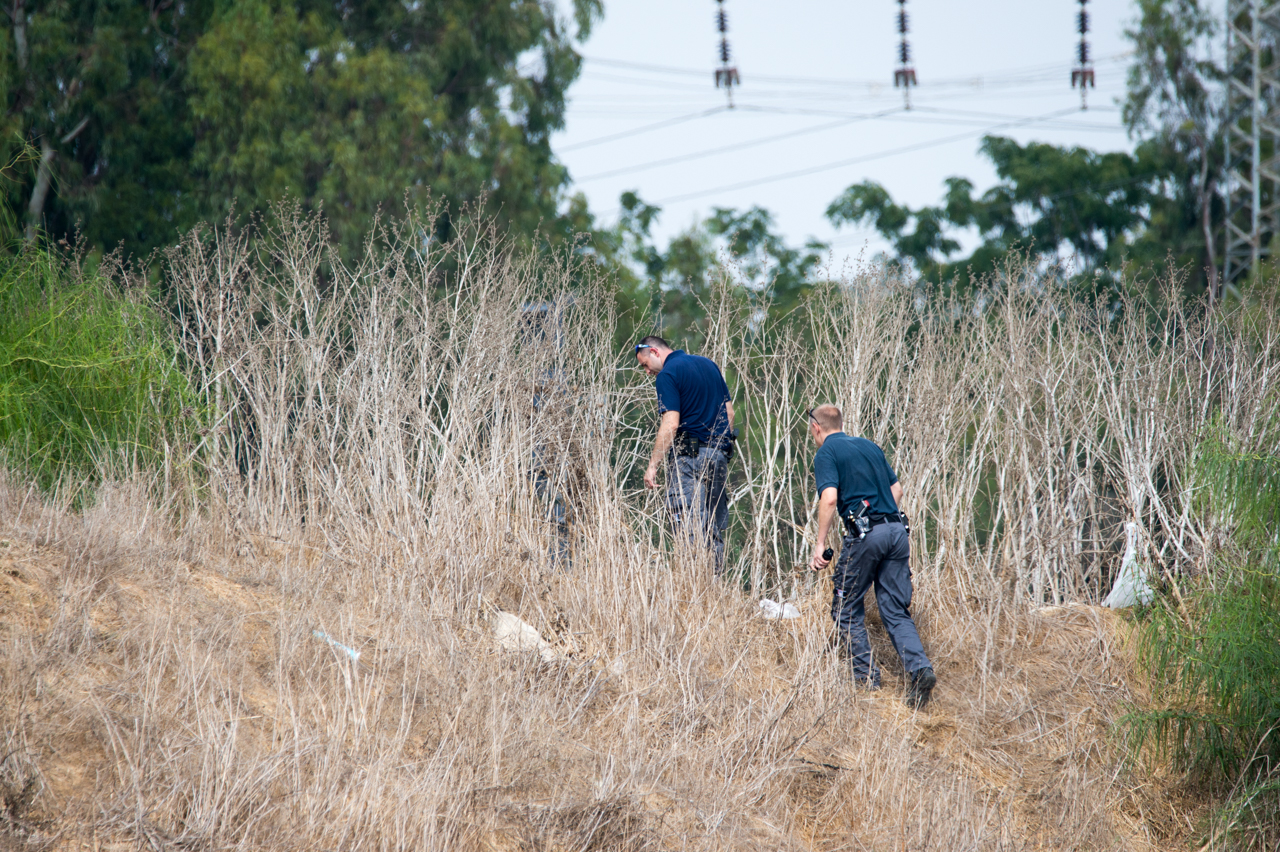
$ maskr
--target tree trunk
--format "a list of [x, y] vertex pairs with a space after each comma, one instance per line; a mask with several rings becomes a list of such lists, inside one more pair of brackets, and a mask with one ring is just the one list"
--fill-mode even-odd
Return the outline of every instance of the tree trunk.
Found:
[[1209, 147], [1206, 143], [1201, 149], [1201, 177], [1199, 189], [1199, 203], [1201, 215], [1201, 222], [1208, 262], [1208, 276], [1209, 304], [1210, 310], [1214, 307], [1218, 293], [1218, 272], [1216, 264], [1216, 253], [1212, 230], [1211, 211], [1213, 192], [1212, 182], [1209, 177]]
[[14, 31], [16, 60], [19, 70], [25, 73], [28, 62], [28, 45], [26, 35], [25, 6], [25, 0], [15, 0], [12, 14]]
[[51, 184], [52, 176], [51, 162], [54, 156], [54, 149], [47, 136], [41, 138], [41, 155], [38, 166], [35, 184], [33, 188], [28, 210], [28, 221], [25, 234], [27, 241], [33, 241], [35, 237], [43, 216], [44, 207]]

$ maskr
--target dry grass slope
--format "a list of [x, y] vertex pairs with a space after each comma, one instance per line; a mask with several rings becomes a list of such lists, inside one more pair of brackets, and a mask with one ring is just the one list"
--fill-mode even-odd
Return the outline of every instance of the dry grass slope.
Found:
[[[588, 265], [516, 258], [485, 234], [423, 246], [420, 221], [386, 235], [351, 269], [328, 254], [322, 222], [284, 219], [256, 237], [197, 233], [169, 256], [166, 273], [181, 306], [177, 337], [210, 418], [197, 443], [165, 445], [163, 469], [119, 476], [79, 515], [10, 479], [0, 486], [0, 701], [4, 842], [15, 848], [263, 850], [996, 850], [1176, 849], [1192, 836], [1195, 809], [1157, 775], [1129, 772], [1109, 733], [1125, 702], [1141, 699], [1120, 620], [1096, 608], [1117, 565], [1125, 520], [1141, 524], [1144, 556], [1170, 575], [1203, 570], [1222, 531], [1198, 510], [1189, 461], [1210, 422], [1252, 448], [1280, 410], [1277, 309], [1214, 318], [1171, 297], [1157, 308], [1127, 301], [1114, 319], [1091, 314], [1035, 276], [1006, 280], [1003, 291], [923, 313], [911, 292], [874, 272], [820, 289], [791, 324], [760, 329], [753, 307], [727, 286], [710, 306], [707, 351], [728, 369], [749, 439], [734, 464], [734, 565], [743, 586], [714, 583], [705, 561], [670, 547], [657, 496], [636, 486], [653, 430], [652, 390], [613, 347], [612, 299]], [[911, 713], [900, 702], [901, 671], [873, 614], [870, 625], [889, 688], [875, 695], [855, 692], [831, 643], [825, 586], [795, 568], [814, 529], [800, 408], [822, 398], [841, 404], [852, 427], [890, 448], [912, 516], [917, 622], [941, 681], [927, 712]], [[527, 620], [560, 652], [556, 660], [497, 649], [488, 622], [499, 609]], [[547, 502], [560, 500], [570, 532], [573, 568], [551, 571]], [[761, 593], [788, 596], [804, 617], [765, 622], [755, 607]]]
[[[595, 564], [570, 573], [546, 575], [534, 561], [476, 558], [467, 568], [488, 582], [492, 602], [533, 622], [567, 657], [561, 663], [495, 650], [480, 609], [457, 610], [424, 571], [412, 571], [394, 545], [361, 553], [300, 539], [220, 538], [197, 526], [176, 534], [162, 525], [141, 488], [111, 487], [85, 516], [59, 511], [8, 482], [0, 496], [0, 622], [4, 626], [0, 704], [8, 737], [2, 780], [11, 848], [122, 849], [877, 849], [1163, 849], [1180, 838], [1149, 811], [1164, 792], [1129, 779], [1109, 745], [1108, 727], [1133, 692], [1123, 627], [1112, 613], [1085, 605], [1030, 611], [983, 644], [989, 614], [978, 606], [946, 607], [944, 590], [927, 583], [919, 590], [921, 626], [942, 681], [929, 710], [913, 714], [899, 701], [901, 678], [876, 695], [853, 691], [830, 644], [822, 590], [802, 598], [798, 621], [765, 621], [738, 591], [718, 586], [687, 566]], [[313, 636], [317, 628], [360, 651], [358, 662]], [[878, 652], [893, 655], [873, 618]]]

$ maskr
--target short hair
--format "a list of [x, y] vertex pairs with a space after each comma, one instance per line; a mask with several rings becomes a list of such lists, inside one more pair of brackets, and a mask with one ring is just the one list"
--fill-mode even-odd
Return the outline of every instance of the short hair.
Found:
[[651, 335], [643, 338], [640, 342], [640, 345], [669, 350], [673, 347], [664, 339], [655, 335]]
[[812, 409], [811, 415], [824, 432], [840, 431], [843, 427], [843, 422], [841, 410], [832, 404], [822, 404]]

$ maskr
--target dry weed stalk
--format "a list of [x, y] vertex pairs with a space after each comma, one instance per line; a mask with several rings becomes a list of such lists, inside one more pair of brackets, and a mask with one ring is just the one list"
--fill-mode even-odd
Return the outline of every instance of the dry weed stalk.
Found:
[[[5, 628], [1, 677], [5, 721], [44, 765], [46, 812], [66, 812], [40, 830], [167, 849], [1097, 849], [1158, 847], [1162, 841], [1132, 814], [1105, 733], [1129, 687], [1112, 623], [1092, 609], [1035, 610], [1034, 604], [1098, 600], [1116, 567], [1122, 522], [1140, 521], [1153, 558], [1174, 574], [1200, 567], [1215, 533], [1195, 510], [1188, 461], [1206, 424], [1216, 416], [1246, 442], [1276, 410], [1275, 314], [1228, 319], [1167, 298], [1153, 336], [1144, 303], [1125, 302], [1116, 320], [1095, 316], [1040, 280], [1009, 280], [1001, 290], [928, 308], [906, 287], [873, 275], [821, 287], [794, 321], [770, 327], [726, 285], [709, 308], [708, 347], [733, 378], [746, 434], [733, 480], [736, 567], [751, 595], [712, 580], [706, 560], [670, 549], [657, 496], [638, 487], [654, 422], [650, 386], [613, 345], [612, 297], [587, 261], [522, 260], [484, 231], [441, 246], [421, 219], [386, 230], [354, 269], [337, 262], [317, 221], [288, 217], [253, 238], [215, 231], [194, 234], [169, 256], [168, 275], [179, 297], [181, 342], [212, 420], [193, 456], [209, 473], [204, 492], [135, 487], [103, 514], [82, 516], [32, 500], [13, 482], [0, 483], [0, 529], [22, 552], [7, 558], [34, 614]], [[914, 525], [919, 622], [943, 681], [932, 713], [911, 715], [892, 694], [856, 694], [830, 645], [823, 587], [796, 570], [814, 528], [802, 410], [819, 399], [842, 405], [848, 426], [886, 445], [904, 482]], [[557, 663], [495, 650], [484, 617], [496, 606], [532, 622], [566, 657]], [[560, 498], [571, 521], [572, 568], [554, 571], [549, 502]], [[755, 613], [755, 592], [780, 590], [802, 604], [802, 620], [767, 623]], [[194, 498], [177, 533], [150, 521]]]

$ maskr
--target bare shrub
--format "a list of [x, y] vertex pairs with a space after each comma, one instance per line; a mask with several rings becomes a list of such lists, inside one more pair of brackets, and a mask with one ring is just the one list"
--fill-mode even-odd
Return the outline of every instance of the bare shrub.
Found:
[[[1131, 298], [1110, 318], [1076, 305], [1048, 279], [1015, 276], [972, 298], [923, 304], [917, 292], [876, 272], [818, 288], [800, 314], [772, 326], [726, 284], [708, 307], [708, 350], [729, 372], [745, 434], [733, 475], [733, 584], [714, 581], [708, 561], [670, 544], [658, 496], [639, 486], [655, 423], [651, 390], [626, 351], [613, 351], [612, 294], [587, 257], [525, 258], [482, 230], [439, 245], [429, 221], [411, 219], [381, 234], [354, 268], [330, 253], [321, 222], [286, 215], [256, 235], [196, 232], [168, 257], [167, 277], [178, 297], [179, 340], [211, 420], [190, 460], [208, 473], [200, 489], [166, 475], [147, 487], [109, 486], [85, 514], [19, 497], [20, 487], [0, 484], [0, 532], [23, 544], [14, 570], [41, 576], [30, 622], [7, 633], [0, 708], [52, 780], [31, 807], [65, 813], [66, 837], [100, 836], [164, 849], [1155, 849], [1106, 734], [1123, 701], [1134, 698], [1120, 626], [1096, 608], [1040, 605], [1098, 601], [1118, 564], [1123, 522], [1142, 524], [1146, 560], [1170, 578], [1202, 568], [1216, 531], [1195, 509], [1188, 460], [1206, 423], [1216, 416], [1244, 441], [1275, 413], [1275, 317], [1207, 315], [1169, 294], [1156, 306]], [[883, 443], [903, 480], [913, 524], [918, 624], [941, 678], [930, 713], [910, 713], [894, 691], [856, 693], [831, 646], [825, 587], [799, 568], [815, 527], [802, 410], [820, 400], [841, 405], [849, 428]], [[533, 624], [557, 651], [554, 660], [496, 649], [488, 619], [501, 608]], [[760, 619], [754, 601], [764, 590], [797, 601], [804, 617], [782, 623]], [[892, 657], [872, 611], [874, 652]], [[61, 605], [64, 587], [84, 590], [83, 601]], [[555, 559], [566, 534], [573, 564]]]

